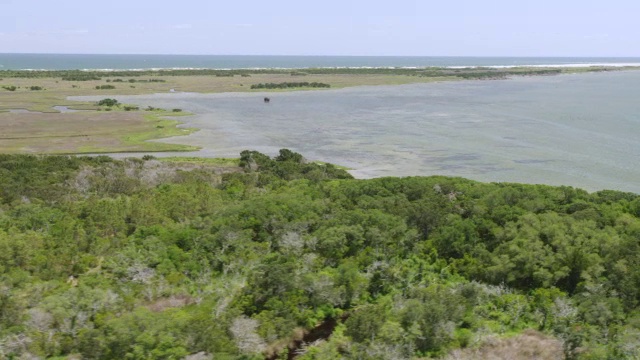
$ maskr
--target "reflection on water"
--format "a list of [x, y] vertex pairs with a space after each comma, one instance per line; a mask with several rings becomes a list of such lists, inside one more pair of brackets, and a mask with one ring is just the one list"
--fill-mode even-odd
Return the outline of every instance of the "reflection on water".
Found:
[[618, 189], [640, 193], [640, 143], [637, 139], [640, 129], [640, 72], [615, 72], [593, 74], [519, 78], [502, 81], [472, 81], [394, 86], [362, 87], [327, 91], [271, 93], [269, 105], [262, 102], [263, 93], [209, 94], [159, 94], [152, 96], [117, 97], [122, 102], [168, 108], [182, 108], [200, 114], [187, 120], [187, 124], [204, 130], [188, 136], [163, 140], [202, 146], [201, 156], [236, 156], [242, 149], [254, 149], [272, 154], [281, 148], [290, 148], [312, 159], [332, 162], [350, 167], [356, 177], [431, 175], [459, 176], [485, 181], [541, 183], [582, 187], [589, 190]]

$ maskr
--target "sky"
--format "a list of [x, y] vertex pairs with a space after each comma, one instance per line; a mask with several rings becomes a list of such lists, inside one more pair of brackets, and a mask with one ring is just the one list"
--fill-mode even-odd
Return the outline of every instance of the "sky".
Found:
[[640, 0], [593, 1], [589, 0], [543, 0], [533, 1], [475, 0], [412, 1], [408, 0], [327, 0], [308, 2], [301, 0], [231, 0], [227, 1], [183, 0], [176, 1], [158, 0], [0, 0], [0, 53], [157, 54], [266, 55], [361, 55], [384, 56], [579, 56], [640, 57]]

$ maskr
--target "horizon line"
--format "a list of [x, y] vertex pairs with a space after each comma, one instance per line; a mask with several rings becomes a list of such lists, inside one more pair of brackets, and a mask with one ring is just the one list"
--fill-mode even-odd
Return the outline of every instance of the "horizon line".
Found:
[[591, 56], [585, 55], [490, 55], [354, 55], [312, 54], [314, 55], [304, 54], [181, 54], [159, 53], [67, 53], [45, 52], [0, 52], [0, 55], [88, 55], [105, 56], [103, 55], [121, 56], [125, 55], [132, 56], [221, 56], [264, 57], [397, 57], [420, 58], [640, 58], [640, 56], [624, 55], [625, 56], [613, 55], [606, 55], [608, 56], [598, 55]]

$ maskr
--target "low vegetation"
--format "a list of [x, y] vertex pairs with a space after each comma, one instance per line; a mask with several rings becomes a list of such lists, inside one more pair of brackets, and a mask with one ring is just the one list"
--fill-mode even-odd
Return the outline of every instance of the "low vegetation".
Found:
[[[61, 77], [62, 80], [67, 81], [90, 81], [101, 80], [101, 75], [95, 72], [75, 71], [64, 71], [57, 74], [53, 77]], [[25, 78], [32, 78], [45, 77], [42, 71], [38, 71], [34, 72], [30, 71], [12, 71], [12, 77]]]
[[[163, 79], [136, 79], [132, 78], [125, 81], [129, 83], [137, 83], [135, 82], [142, 83], [150, 83], [148, 82], [155, 83], [163, 83], [167, 81]], [[122, 79], [118, 78], [116, 79], [107, 79], [106, 82], [117, 82], [122, 83], [126, 80]]]
[[96, 88], [98, 90], [108, 90], [115, 89], [116, 87], [112, 85], [96, 85], [95, 89]]
[[148, 112], [135, 110], [136, 106], [124, 105], [120, 107], [114, 106], [101, 106], [102, 111], [95, 112], [57, 113], [48, 114], [36, 113], [15, 114], [9, 113], [0, 113], [0, 153], [23, 153], [54, 154], [159, 151], [193, 151], [199, 148], [191, 146], [147, 141], [150, 140], [190, 134], [197, 129], [176, 128], [180, 121], [175, 117], [190, 115], [185, 112], [178, 113], [156, 109]]
[[356, 180], [335, 166], [307, 162], [300, 154], [284, 149], [274, 158], [254, 151], [242, 151], [239, 162], [226, 165], [189, 158], [160, 161], [151, 157], [118, 161], [105, 157], [46, 157], [0, 154], [0, 307], [0, 358], [178, 359], [185, 358], [246, 359], [400, 359], [421, 358], [470, 359], [500, 358], [634, 359], [639, 357], [640, 315], [640, 195], [613, 191], [587, 192], [569, 187], [481, 183], [459, 178], [421, 177]]
[[[570, 72], [609, 71], [629, 69], [636, 69], [632, 67], [619, 67], [594, 66], [582, 68], [535, 68], [525, 67], [503, 68], [471, 68], [453, 69], [444, 67], [410, 68], [310, 68], [303, 71], [293, 71], [286, 69], [239, 69], [231, 70], [209, 69], [176, 69], [154, 70], [126, 70], [104, 71], [52, 70], [4, 70], [0, 71], [1, 78], [61, 78], [68, 81], [85, 81], [107, 79], [120, 82], [125, 78], [130, 82], [146, 82], [163, 81], [157, 76], [184, 76], [245, 77], [263, 74], [278, 74], [298, 76], [315, 75], [409, 75], [438, 76], [459, 75], [469, 77], [473, 74], [482, 74], [478, 77], [485, 77], [487, 73], [513, 75], [546, 75]], [[157, 77], [149, 79], [138, 79], [141, 77]]]
[[280, 83], [263, 83], [251, 85], [251, 89], [282, 89], [303, 88], [328, 88], [332, 87], [329, 84], [316, 82], [284, 82]]
[[110, 107], [119, 105], [119, 104], [118, 100], [110, 98], [106, 98], [97, 102], [97, 105], [100, 106], [106, 106]]

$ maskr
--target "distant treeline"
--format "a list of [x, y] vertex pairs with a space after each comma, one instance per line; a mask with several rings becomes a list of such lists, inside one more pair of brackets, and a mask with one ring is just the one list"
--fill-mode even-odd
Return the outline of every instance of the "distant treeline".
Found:
[[450, 75], [466, 79], [503, 79], [509, 76], [516, 75], [524, 76], [555, 75], [559, 74], [563, 71], [560, 69], [533, 69], [513, 71], [499, 71], [491, 70], [487, 71], [487, 69], [480, 69], [479, 71], [454, 73]]
[[283, 82], [281, 83], [263, 83], [255, 84], [251, 85], [251, 89], [278, 89], [299, 88], [309, 87], [314, 88], [328, 88], [332, 87], [329, 84], [317, 82]]
[[122, 83], [126, 82], [133, 83], [139, 82], [137, 83], [163, 83], [167, 81], [163, 79], [130, 79], [126, 80], [119, 78], [111, 80], [107, 78], [106, 82], [118, 82]]
[[[238, 69], [234, 70], [194, 69], [170, 70], [127, 70], [105, 71], [57, 70], [48, 71], [44, 70], [31, 71], [27, 70], [0, 70], [0, 78], [60, 78], [67, 81], [79, 81], [100, 80], [104, 78], [126, 78], [146, 76], [205, 76], [228, 77], [238, 76], [247, 77], [257, 74], [275, 74], [292, 75], [291, 69]], [[513, 68], [473, 68], [455, 69], [440, 67], [432, 67], [428, 68], [309, 68], [298, 74], [311, 75], [398, 75], [432, 77], [457, 77], [469, 79], [502, 78], [513, 75], [553, 75], [572, 70], [570, 69], [547, 68], [535, 69], [525, 67]], [[605, 67], [591, 67], [584, 71], [606, 71], [610, 69]]]

